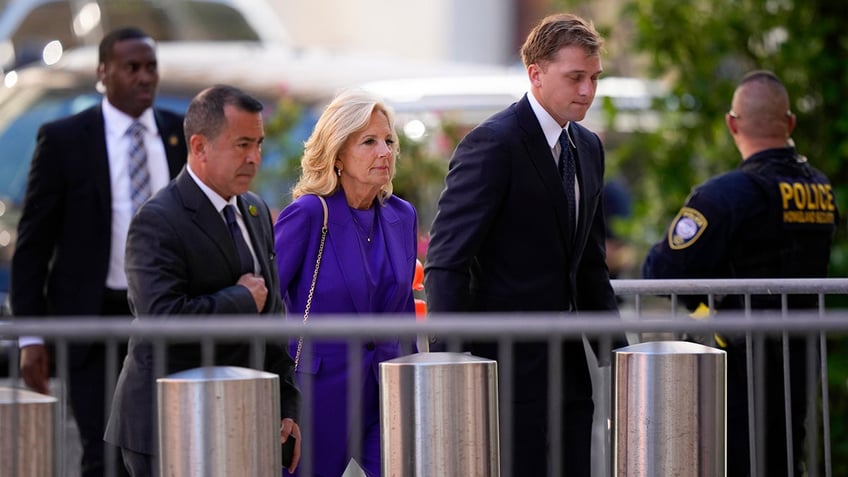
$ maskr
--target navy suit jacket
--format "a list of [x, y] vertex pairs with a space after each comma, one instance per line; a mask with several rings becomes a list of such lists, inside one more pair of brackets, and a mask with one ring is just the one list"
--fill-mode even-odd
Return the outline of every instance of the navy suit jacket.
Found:
[[[602, 206], [604, 166], [603, 148], [598, 136], [573, 121], [569, 127], [575, 146], [580, 195], [576, 230], [569, 230], [566, 197], [557, 167], [540, 125], [526, 96], [472, 130], [459, 144], [452, 158], [432, 228], [425, 268], [425, 289], [429, 312], [548, 312], [618, 310], [605, 262], [605, 229]], [[522, 385], [516, 387], [516, 400], [533, 399], [545, 396], [546, 368], [537, 364], [548, 360], [543, 347], [535, 346], [516, 358], [516, 375], [522, 377]], [[582, 347], [571, 345], [573, 358], [565, 369], [571, 390], [577, 394], [591, 397], [591, 386]], [[474, 351], [487, 356], [495, 352], [487, 349]]]
[[[130, 226], [127, 243], [126, 262], [129, 302], [137, 319], [175, 319], [182, 315], [236, 314], [248, 315], [257, 313], [255, 302], [248, 289], [236, 284], [240, 276], [238, 254], [226, 223], [187, 171], [183, 170], [179, 176], [147, 202], [135, 216]], [[145, 454], [157, 454], [154, 437], [155, 367], [152, 346], [148, 340], [133, 337], [118, 382], [106, 434], [106, 441]], [[274, 240], [270, 212], [263, 200], [252, 192], [238, 197], [238, 205], [243, 217], [268, 290], [267, 300], [261, 313], [282, 319], [283, 309], [274, 254]], [[281, 417], [297, 419], [300, 408], [300, 395], [294, 383], [293, 362], [281, 341], [265, 344], [263, 369], [280, 376]], [[195, 339], [168, 345], [165, 368], [167, 374], [202, 366], [201, 345]], [[249, 343], [216, 343], [214, 365], [251, 367]]]
[[[30, 170], [12, 266], [11, 303], [13, 314], [20, 316], [59, 315], [100, 315], [109, 263], [112, 226], [112, 204], [109, 165], [102, 112], [99, 105], [70, 116], [44, 125], [39, 129], [36, 146]], [[174, 178], [186, 162], [187, 152], [182, 126], [183, 116], [156, 108], [154, 115], [167, 157], [170, 176]]]
[[600, 140], [595, 134], [576, 123], [571, 123], [570, 132], [577, 149], [576, 158], [580, 191], [577, 230], [568, 230], [566, 197], [555, 162], [538, 121], [526, 97], [473, 129], [459, 144], [453, 156], [431, 232], [426, 267], [425, 291], [430, 312], [616, 310], [617, 306], [605, 262], [605, 231], [602, 204], [604, 157]]

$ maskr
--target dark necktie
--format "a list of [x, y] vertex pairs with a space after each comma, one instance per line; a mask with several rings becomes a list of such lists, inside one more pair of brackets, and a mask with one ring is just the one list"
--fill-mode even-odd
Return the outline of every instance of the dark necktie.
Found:
[[576, 169], [573, 154], [568, 137], [568, 133], [563, 129], [559, 138], [559, 142], [560, 146], [559, 169], [567, 201], [568, 209], [568, 227], [572, 235], [576, 232], [576, 214], [577, 208], [575, 190]]
[[238, 224], [235, 213], [235, 209], [231, 204], [224, 207], [223, 211], [226, 222], [235, 244], [238, 254], [241, 274], [254, 273], [254, 262], [253, 257], [247, 244], [244, 239], [241, 229]]
[[144, 138], [145, 128], [140, 122], [136, 121], [126, 130], [130, 138], [129, 161], [130, 193], [133, 213], [151, 196], [150, 177], [147, 165], [147, 156], [144, 144]]

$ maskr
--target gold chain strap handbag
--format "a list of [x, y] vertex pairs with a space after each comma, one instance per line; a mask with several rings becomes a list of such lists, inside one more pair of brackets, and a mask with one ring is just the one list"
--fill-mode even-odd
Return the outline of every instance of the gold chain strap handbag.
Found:
[[[311, 307], [312, 300], [322, 259], [323, 251], [328, 230], [328, 207], [324, 198], [320, 195], [316, 195], [321, 202], [323, 209], [323, 225], [321, 231], [321, 237], [315, 265], [313, 276], [308, 294], [304, 312], [303, 323], [307, 323]], [[299, 362], [302, 351], [303, 343], [303, 338], [301, 335], [298, 342], [295, 359], [294, 360], [296, 371], [298, 368]]]

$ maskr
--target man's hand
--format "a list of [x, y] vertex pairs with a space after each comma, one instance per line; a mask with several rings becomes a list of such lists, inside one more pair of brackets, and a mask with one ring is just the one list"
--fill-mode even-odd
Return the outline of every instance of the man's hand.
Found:
[[264, 279], [260, 276], [256, 276], [252, 274], [244, 274], [238, 280], [237, 284], [246, 287], [252, 295], [255, 301], [257, 307], [257, 311], [260, 312], [263, 310], [267, 297], [268, 291]]
[[290, 473], [294, 473], [298, 465], [301, 453], [301, 444], [302, 442], [300, 429], [297, 423], [296, 423], [290, 418], [286, 418], [281, 421], [280, 436], [282, 444], [291, 436], [295, 438], [295, 445], [292, 462], [288, 470]]
[[44, 345], [34, 344], [22, 348], [20, 352], [20, 371], [26, 385], [34, 391], [44, 394], [49, 394], [49, 358], [47, 350]]

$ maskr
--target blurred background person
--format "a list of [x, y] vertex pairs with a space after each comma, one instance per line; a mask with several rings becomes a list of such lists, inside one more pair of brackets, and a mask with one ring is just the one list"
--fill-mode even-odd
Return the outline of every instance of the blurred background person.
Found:
[[[146, 203], [133, 218], [128, 232], [126, 262], [130, 304], [136, 319], [179, 319], [179, 315], [264, 315], [270, 318], [279, 318], [284, 309], [278, 290], [276, 265], [273, 259], [273, 235], [271, 214], [263, 199], [248, 190], [261, 164], [261, 145], [264, 139], [261, 102], [234, 87], [218, 85], [199, 92], [187, 109], [184, 130], [190, 149], [187, 167], [167, 186]], [[116, 389], [105, 439], [121, 448], [123, 460], [132, 477], [158, 476], [158, 446], [155, 431], [156, 362], [152, 342], [144, 337], [132, 337]], [[296, 422], [300, 409], [300, 394], [294, 383], [293, 361], [283, 346], [272, 342], [265, 345], [259, 354], [263, 369], [279, 376], [281, 416], [281, 440], [296, 437], [292, 470], [297, 466], [300, 450], [300, 431]], [[203, 366], [202, 343], [183, 340], [166, 348], [165, 375]], [[213, 365], [251, 367], [254, 350], [250, 342], [220, 342], [214, 348]]]
[[[124, 250], [130, 218], [145, 199], [168, 183], [184, 165], [187, 151], [182, 132], [183, 116], [153, 107], [159, 78], [154, 40], [137, 28], [123, 28], [107, 34], [100, 43], [97, 79], [106, 91], [100, 104], [69, 117], [45, 124], [40, 128], [30, 170], [12, 265], [10, 299], [13, 314], [20, 317], [83, 315], [130, 315], [127, 299], [127, 282], [124, 270]], [[84, 477], [105, 475], [103, 434], [106, 412], [106, 353], [104, 343], [73, 342], [69, 345], [68, 394], [83, 446], [82, 473]], [[40, 393], [49, 393], [48, 383], [52, 362], [42, 339], [23, 336], [19, 341], [21, 374], [27, 386]], [[124, 470], [119, 464], [114, 471], [121, 476]]]
[[604, 188], [603, 199], [606, 228], [606, 238], [605, 242], [606, 252], [606, 261], [611, 279], [626, 278], [636, 265], [637, 261], [635, 250], [626, 237], [616, 231], [618, 221], [625, 220], [631, 217], [632, 199], [629, 190], [623, 181], [619, 179], [611, 179], [605, 183]]
[[[302, 174], [292, 193], [294, 201], [281, 212], [275, 225], [276, 252], [282, 294], [286, 305], [287, 319], [303, 319], [307, 303], [311, 303], [309, 320], [335, 315], [408, 314], [414, 319], [413, 283], [417, 250], [417, 215], [412, 205], [391, 193], [399, 147], [393, 112], [377, 96], [352, 89], [340, 94], [325, 108], [306, 144], [301, 164]], [[378, 363], [401, 355], [401, 345], [398, 339], [379, 341], [366, 339], [362, 346], [361, 394], [348, 396], [348, 350], [344, 340], [311, 342], [311, 362], [302, 361], [302, 341], [290, 342], [290, 351], [298, 363], [297, 374], [312, 373], [312, 406], [314, 427], [305, 431], [310, 440], [313, 471], [315, 476], [340, 476], [353, 458], [348, 446], [353, 439], [361, 442], [362, 455], [360, 463], [368, 476], [379, 476], [381, 471], [379, 414]], [[362, 435], [351, 435], [348, 425], [348, 400], [355, 400], [354, 409], [362, 409]], [[326, 240], [321, 236], [325, 211], [319, 197], [326, 199], [329, 218]], [[315, 286], [311, 289], [319, 252], [322, 256]]]
[[[743, 77], [735, 90], [725, 122], [743, 160], [736, 170], [719, 175], [696, 187], [669, 227], [666, 238], [653, 246], [646, 258], [642, 269], [644, 278], [823, 278], [827, 276], [829, 257], [838, 214], [830, 181], [791, 146], [790, 135], [796, 124], [786, 89], [780, 79], [769, 71], [753, 71]], [[789, 340], [791, 423], [794, 470], [789, 474], [787, 467], [782, 341], [767, 337], [764, 351], [765, 420], [759, 430], [766, 440], [765, 469], [759, 469], [758, 475], [802, 475], [806, 408], [806, 339], [793, 337]], [[716, 336], [717, 344], [727, 351], [728, 433], [727, 476], [750, 476], [748, 410], [745, 336]], [[781, 295], [751, 295], [751, 307], [756, 310], [781, 310]], [[817, 295], [789, 295], [788, 304], [791, 309], [817, 308]], [[744, 309], [743, 295], [716, 297], [716, 310]], [[706, 296], [680, 296], [681, 301], [692, 310], [706, 304]]]

